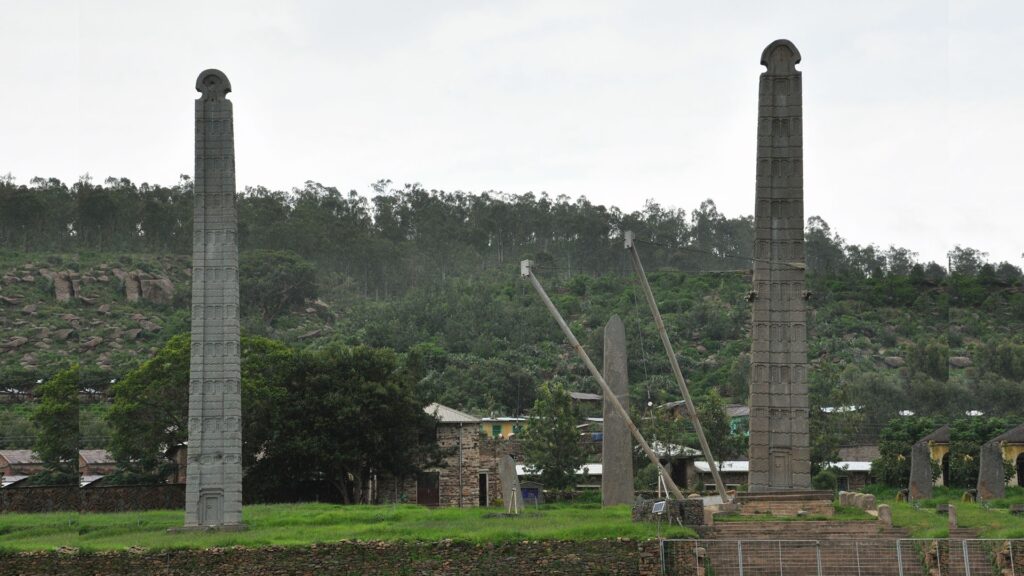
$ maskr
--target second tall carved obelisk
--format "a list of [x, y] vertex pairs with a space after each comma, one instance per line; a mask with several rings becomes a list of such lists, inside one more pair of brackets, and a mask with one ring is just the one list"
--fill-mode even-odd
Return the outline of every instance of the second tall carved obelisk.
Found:
[[238, 261], [232, 103], [225, 98], [232, 89], [227, 78], [221, 71], [211, 69], [201, 73], [195, 87], [202, 95], [195, 103], [195, 159], [191, 347], [189, 392], [188, 447], [185, 527], [242, 527], [241, 407]]
[[802, 60], [796, 47], [787, 40], [778, 40], [765, 47], [760, 62], [768, 69], [760, 75], [757, 148], [754, 263], [753, 267], [752, 368], [750, 391], [749, 491], [808, 490], [811, 486], [808, 412], [805, 267], [803, 232], [802, 75], [794, 66]]

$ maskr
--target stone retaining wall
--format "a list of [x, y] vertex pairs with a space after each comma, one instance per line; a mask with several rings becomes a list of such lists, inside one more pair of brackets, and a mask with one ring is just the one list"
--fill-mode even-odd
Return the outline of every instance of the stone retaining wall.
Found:
[[74, 486], [37, 486], [0, 489], [0, 513], [24, 513], [70, 511], [93, 512], [119, 512], [164, 509], [184, 509], [184, 485], [163, 484], [163, 485], [78, 487]]
[[[684, 526], [704, 526], [704, 513], [703, 500], [696, 498], [682, 501], [666, 500], [666, 509], [662, 520], [672, 524], [676, 523], [678, 519]], [[637, 522], [658, 522], [657, 516], [653, 514], [652, 510], [654, 503], [662, 500], [652, 500], [638, 499], [634, 504], [632, 510], [632, 521]]]
[[151, 552], [69, 553], [51, 552], [7, 554], [0, 553], [0, 565], [4, 574], [81, 576], [106, 575], [170, 575], [277, 576], [300, 574], [349, 574], [372, 575], [411, 574], [513, 574], [517, 576], [568, 575], [588, 574], [652, 576], [660, 574], [659, 546], [656, 541], [603, 540], [590, 542], [527, 542], [493, 545], [476, 545], [465, 543], [396, 543], [350, 542], [302, 547], [240, 548]]

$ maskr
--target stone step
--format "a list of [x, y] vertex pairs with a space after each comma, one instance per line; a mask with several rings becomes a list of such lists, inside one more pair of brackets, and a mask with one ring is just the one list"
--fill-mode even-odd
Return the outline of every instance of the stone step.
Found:
[[789, 522], [721, 522], [701, 530], [702, 537], [712, 539], [734, 539], [769, 540], [773, 539], [796, 540], [814, 540], [844, 538], [904, 538], [910, 536], [906, 529], [888, 527], [872, 521], [854, 522], [808, 521], [791, 521]]

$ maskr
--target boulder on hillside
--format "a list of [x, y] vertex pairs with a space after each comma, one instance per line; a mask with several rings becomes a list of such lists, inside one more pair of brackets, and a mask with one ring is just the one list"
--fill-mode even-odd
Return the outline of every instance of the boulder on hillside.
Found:
[[107, 315], [110, 314], [110, 305], [108, 304], [102, 304], [97, 308], [97, 312], [101, 314]]
[[888, 366], [894, 368], [899, 368], [905, 366], [906, 362], [903, 358], [895, 356], [889, 356], [884, 358], [884, 363]]
[[82, 343], [81, 347], [86, 350], [90, 350], [94, 349], [101, 344], [105, 340], [99, 336], [94, 336]]
[[22, 310], [23, 314], [32, 316], [36, 315], [37, 311], [37, 306], [34, 304], [27, 304]]
[[17, 349], [27, 343], [28, 339], [24, 337], [20, 336], [12, 336], [7, 340], [1, 343], [0, 344], [0, 350], [4, 350], [4, 351]]
[[963, 356], [954, 356], [949, 358], [949, 364], [956, 368], [964, 368], [972, 366], [972, 361], [969, 357]]
[[53, 332], [53, 337], [57, 340], [61, 341], [65, 341], [69, 339], [76, 332], [72, 329], [61, 329]]
[[21, 281], [25, 283], [34, 283], [36, 279], [33, 275], [29, 274], [28, 274], [21, 277]]
[[136, 329], [131, 329], [124, 331], [124, 337], [128, 340], [135, 340], [139, 337], [142, 332], [142, 329], [134, 328]]
[[17, 283], [21, 281], [19, 277], [13, 275], [5, 274], [2, 278], [2, 282], [5, 284], [10, 284]]
[[158, 304], [169, 304], [173, 303], [175, 292], [174, 284], [167, 277], [161, 277], [149, 279], [140, 279], [141, 295], [144, 300]]
[[0, 303], [8, 305], [16, 305], [21, 303], [22, 297], [20, 296], [0, 296]]
[[70, 302], [75, 295], [75, 289], [72, 280], [67, 271], [62, 271], [48, 276], [52, 283], [55, 297], [58, 302], [63, 303]]
[[161, 331], [162, 327], [152, 321], [146, 320], [139, 321], [139, 325], [147, 332], [155, 333]]

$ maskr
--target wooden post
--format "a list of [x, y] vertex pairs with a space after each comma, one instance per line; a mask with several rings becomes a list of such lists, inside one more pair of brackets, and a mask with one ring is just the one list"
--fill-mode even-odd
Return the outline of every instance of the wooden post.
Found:
[[658, 308], [635, 246], [633, 231], [626, 231], [624, 235], [625, 248], [629, 251], [634, 269], [638, 277], [646, 299], [655, 321], [662, 342], [669, 359], [673, 374], [676, 380], [690, 418], [693, 424], [705, 457], [707, 461], [717, 489], [724, 503], [729, 502], [718, 468], [698, 417], [671, 343], [668, 337], [664, 322]]
[[592, 375], [597, 381], [601, 387], [605, 398], [620, 415], [650, 461], [656, 466], [670, 493], [678, 500], [684, 500], [684, 496], [671, 478], [630, 417], [574, 335], [548, 296], [531, 269], [532, 263], [528, 260], [523, 260], [521, 264], [521, 275], [529, 280], [569, 341]]

